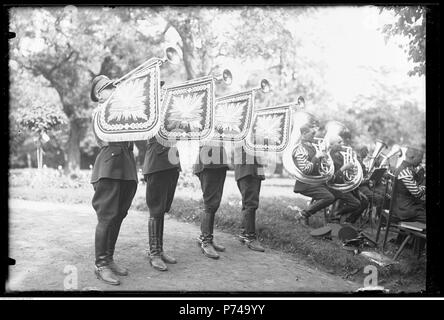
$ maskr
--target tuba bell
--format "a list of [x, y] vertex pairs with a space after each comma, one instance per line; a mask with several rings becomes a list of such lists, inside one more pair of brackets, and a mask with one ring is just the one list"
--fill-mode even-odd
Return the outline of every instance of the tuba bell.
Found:
[[380, 155], [383, 149], [387, 148], [387, 147], [386, 143], [379, 139], [377, 139], [375, 143], [375, 147], [371, 156], [370, 159], [368, 166], [368, 172], [367, 176], [369, 177], [372, 175], [373, 171], [375, 168], [374, 167], [376, 163], [376, 160]]
[[[335, 183], [331, 181], [327, 181], [327, 186], [335, 190], [343, 192], [348, 192], [352, 191], [358, 187], [361, 183], [363, 179], [363, 170], [359, 161], [358, 161], [356, 152], [349, 146], [344, 146], [341, 148], [345, 151], [341, 151], [341, 155], [343, 156], [344, 164], [351, 163], [353, 164], [353, 170], [347, 170], [344, 175], [345, 181], [344, 183]], [[338, 136], [342, 137], [350, 134], [349, 130], [345, 126], [345, 125], [337, 121], [329, 121], [326, 125], [326, 133], [324, 138], [327, 142], [331, 137]]]
[[[299, 181], [311, 185], [320, 185], [331, 179], [334, 173], [334, 166], [333, 161], [327, 151], [326, 153], [326, 157], [321, 159], [319, 171], [317, 175], [306, 175], [298, 168], [293, 158], [293, 155], [300, 142], [301, 136], [300, 129], [311, 121], [314, 117], [309, 113], [302, 111], [291, 111], [292, 113], [291, 120], [292, 118], [292, 130], [288, 146], [284, 152], [282, 160], [284, 168], [288, 171], [290, 175]], [[319, 139], [315, 147], [318, 150], [326, 151], [326, 147], [323, 139]], [[303, 98], [298, 100], [298, 105], [303, 106], [304, 101]]]
[[380, 166], [381, 167], [390, 167], [390, 164], [387, 162], [394, 157], [402, 158], [400, 157], [402, 157], [404, 153], [401, 146], [397, 144], [394, 144], [388, 154], [382, 156], [382, 160]]

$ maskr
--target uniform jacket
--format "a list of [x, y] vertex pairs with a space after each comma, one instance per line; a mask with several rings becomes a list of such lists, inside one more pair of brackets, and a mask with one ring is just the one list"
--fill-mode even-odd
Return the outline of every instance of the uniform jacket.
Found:
[[259, 178], [261, 180], [265, 179], [263, 172], [263, 166], [257, 156], [248, 156], [243, 147], [239, 147], [235, 149], [235, 155], [234, 159], [235, 161], [234, 166], [235, 180], [237, 181], [247, 176], [251, 176]]
[[[143, 167], [142, 171], [143, 175], [176, 168], [179, 172], [181, 170], [179, 158], [177, 151], [177, 147], [166, 147], [159, 143], [155, 137], [148, 140], [147, 149], [145, 155]], [[172, 160], [175, 162], [176, 158], [178, 163], [172, 163], [169, 159], [168, 152], [176, 152], [175, 156]]]
[[[312, 143], [307, 141], [303, 141], [297, 145], [293, 153], [293, 160], [300, 171], [301, 170], [307, 176], [319, 174], [319, 168], [320, 160], [315, 157], [316, 150]], [[307, 189], [314, 187], [312, 186], [296, 180], [294, 188], [294, 192], [300, 192]]]
[[[218, 147], [208, 146], [199, 146], [199, 154], [198, 158], [196, 162], [193, 166], [193, 173], [197, 175], [205, 169], [218, 169], [223, 168], [228, 169], [227, 156], [225, 150], [222, 146]], [[210, 158], [213, 154], [213, 152], [219, 152], [218, 163], [203, 164], [202, 159], [202, 155], [206, 156], [207, 154]]]
[[101, 141], [96, 137], [101, 148], [93, 167], [91, 179], [91, 183], [95, 183], [102, 178], [107, 178], [121, 180], [133, 180], [138, 182], [136, 164], [133, 152], [133, 143], [131, 142], [108, 143]]
[[416, 216], [418, 212], [424, 212], [425, 208], [425, 186], [420, 186], [418, 182], [419, 178], [416, 173], [412, 165], [404, 161], [403, 161], [395, 172], [396, 182], [396, 190], [395, 201], [393, 205], [393, 209], [395, 214], [402, 219], [403, 217]]

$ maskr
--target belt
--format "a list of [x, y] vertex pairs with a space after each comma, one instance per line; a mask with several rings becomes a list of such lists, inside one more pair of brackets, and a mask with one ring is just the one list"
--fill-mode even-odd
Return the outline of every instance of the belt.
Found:
[[133, 143], [131, 142], [109, 142], [108, 145], [111, 146], [119, 146], [128, 148], [129, 150], [133, 150]]

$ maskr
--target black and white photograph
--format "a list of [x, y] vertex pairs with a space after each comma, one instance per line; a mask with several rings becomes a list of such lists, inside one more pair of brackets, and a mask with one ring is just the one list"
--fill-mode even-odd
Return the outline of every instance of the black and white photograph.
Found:
[[[207, 295], [333, 294], [424, 294], [430, 289], [427, 279], [429, 260], [427, 236], [426, 193], [426, 114], [431, 106], [426, 98], [426, 28], [429, 7], [420, 4], [398, 5], [367, 4], [311, 5], [176, 6], [172, 5], [115, 6], [96, 5], [8, 6], [9, 32], [7, 66], [9, 72], [8, 97], [9, 147], [7, 236], [9, 264], [5, 285], [5, 295], [137, 293], [153, 296], [167, 294], [174, 296]], [[430, 157], [440, 148], [428, 146]], [[427, 46], [427, 54], [437, 49]]]

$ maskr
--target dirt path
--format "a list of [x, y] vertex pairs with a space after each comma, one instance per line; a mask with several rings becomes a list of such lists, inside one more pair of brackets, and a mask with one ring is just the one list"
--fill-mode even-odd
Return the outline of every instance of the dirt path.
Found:
[[169, 271], [165, 272], [156, 271], [150, 266], [145, 253], [147, 245], [147, 212], [130, 211], [122, 226], [116, 250], [116, 261], [128, 267], [131, 273], [128, 277], [121, 277], [122, 282], [121, 286], [111, 286], [103, 283], [96, 279], [93, 273], [94, 249], [94, 231], [96, 223], [96, 217], [92, 207], [85, 205], [68, 205], [53, 203], [10, 199], [9, 256], [16, 260], [16, 266], [11, 266], [7, 288], [12, 291], [44, 290], [59, 291], [65, 290], [64, 283], [70, 285], [73, 275], [77, 275], [78, 290], [165, 291], [186, 292], [191, 291], [266, 292], [340, 292], [357, 290], [359, 285], [333, 275], [324, 273], [309, 266], [304, 261], [298, 261], [291, 255], [267, 248], [266, 253], [254, 252], [246, 248], [231, 234], [216, 231], [215, 238], [227, 248], [219, 260], [213, 260], [203, 256], [196, 244], [195, 239], [199, 233], [199, 227], [193, 224], [187, 224], [166, 216], [164, 242], [165, 250], [180, 262], [175, 265], [169, 265]]

